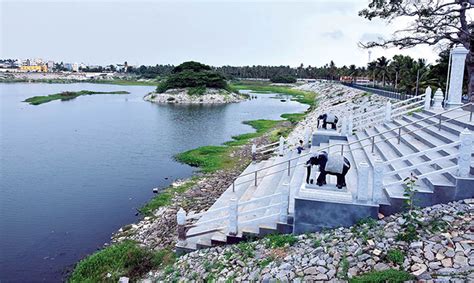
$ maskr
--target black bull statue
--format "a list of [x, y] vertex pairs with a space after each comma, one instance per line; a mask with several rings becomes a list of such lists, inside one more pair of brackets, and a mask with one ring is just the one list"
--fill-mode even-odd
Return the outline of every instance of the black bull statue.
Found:
[[317, 186], [321, 186], [327, 184], [326, 179], [326, 175], [328, 174], [337, 176], [337, 188], [341, 189], [346, 186], [345, 177], [351, 166], [349, 161], [344, 156], [344, 164], [343, 168], [342, 173], [329, 172], [325, 170], [326, 164], [328, 160], [328, 155], [325, 151], [312, 157], [306, 162], [307, 168], [307, 172], [306, 183], [308, 184], [310, 183], [311, 167], [314, 165], [319, 165], [320, 173], [316, 181]]

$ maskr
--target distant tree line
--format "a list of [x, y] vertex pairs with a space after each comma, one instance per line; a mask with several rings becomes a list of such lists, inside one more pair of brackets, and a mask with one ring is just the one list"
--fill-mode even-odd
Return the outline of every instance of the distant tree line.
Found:
[[[302, 64], [298, 67], [282, 66], [263, 66], [259, 65], [249, 66], [232, 66], [210, 67], [210, 68], [220, 74], [228, 80], [243, 78], [256, 79], [268, 79], [273, 82], [286, 83], [296, 82], [296, 78], [311, 79], [320, 79], [339, 80], [341, 76], [360, 77], [365, 77], [371, 80], [375, 80], [377, 84], [381, 86], [395, 88], [401, 91], [414, 92], [417, 86], [417, 79], [419, 89], [423, 89], [428, 86], [445, 89], [449, 57], [449, 51], [442, 51], [435, 63], [430, 65], [423, 59], [415, 59], [409, 56], [401, 55], [396, 55], [391, 59], [382, 56], [369, 63], [365, 66], [346, 65], [339, 67], [332, 61], [320, 67], [306, 66]], [[144, 78], [162, 78], [172, 74], [174, 65], [167, 65], [145, 66], [143, 65], [138, 68], [133, 68], [129, 67], [128, 72]]]

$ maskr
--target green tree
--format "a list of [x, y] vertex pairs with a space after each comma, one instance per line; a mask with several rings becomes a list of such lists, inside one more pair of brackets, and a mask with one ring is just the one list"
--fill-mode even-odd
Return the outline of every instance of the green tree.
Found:
[[396, 31], [390, 39], [361, 43], [362, 47], [370, 48], [379, 46], [384, 48], [391, 47], [408, 48], [420, 45], [425, 45], [434, 46], [445, 45], [452, 46], [456, 44], [461, 44], [470, 51], [466, 59], [466, 64], [468, 75], [468, 92], [471, 96], [471, 101], [474, 101], [474, 46], [471, 45], [474, 40], [473, 29], [474, 31], [474, 24], [471, 20], [469, 24], [468, 12], [473, 8], [474, 4], [472, 0], [421, 1], [395, 0], [371, 0], [367, 8], [360, 11], [359, 15], [370, 20], [377, 18], [387, 21], [389, 23], [399, 18], [403, 18], [407, 23], [405, 27]]

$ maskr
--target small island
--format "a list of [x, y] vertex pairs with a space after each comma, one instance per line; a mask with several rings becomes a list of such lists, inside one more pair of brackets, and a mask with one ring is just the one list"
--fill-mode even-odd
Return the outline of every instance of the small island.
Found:
[[239, 94], [238, 90], [231, 89], [224, 76], [213, 70], [210, 66], [193, 61], [189, 61], [181, 64], [174, 68], [169, 76], [162, 81], [157, 87], [156, 91], [151, 93], [144, 97], [145, 100], [158, 103], [187, 104], [218, 104], [238, 102], [247, 99], [245, 95]]
[[72, 91], [67, 91], [55, 94], [53, 94], [45, 96], [36, 96], [28, 98], [22, 102], [26, 102], [32, 105], [38, 105], [49, 102], [55, 100], [60, 100], [64, 101], [73, 99], [79, 96], [85, 95], [106, 94], [129, 94], [129, 92], [127, 91], [116, 91], [104, 92], [96, 91], [80, 90], [82, 91], [70, 92]]

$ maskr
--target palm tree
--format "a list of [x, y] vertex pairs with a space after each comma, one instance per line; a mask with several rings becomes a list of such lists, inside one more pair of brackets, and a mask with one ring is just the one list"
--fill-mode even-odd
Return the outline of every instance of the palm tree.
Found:
[[378, 71], [379, 74], [382, 75], [382, 83], [384, 87], [385, 85], [385, 80], [386, 76], [388, 79], [390, 70], [389, 67], [390, 60], [383, 56], [379, 58], [378, 57], [376, 67]]

